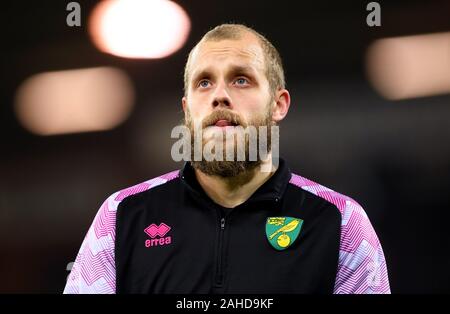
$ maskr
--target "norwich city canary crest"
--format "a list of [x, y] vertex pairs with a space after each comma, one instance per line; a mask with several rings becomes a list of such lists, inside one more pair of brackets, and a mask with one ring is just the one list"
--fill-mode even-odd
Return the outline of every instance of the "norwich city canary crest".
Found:
[[302, 219], [291, 217], [268, 217], [266, 223], [266, 235], [269, 242], [275, 249], [279, 250], [283, 250], [289, 247], [297, 238], [300, 232], [303, 223]]

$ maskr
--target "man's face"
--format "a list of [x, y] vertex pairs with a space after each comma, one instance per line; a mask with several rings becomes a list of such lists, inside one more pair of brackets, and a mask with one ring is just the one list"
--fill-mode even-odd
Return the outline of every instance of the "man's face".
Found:
[[[244, 128], [251, 125], [256, 126], [263, 126], [272, 124], [271, 116], [273, 101], [265, 71], [264, 54], [255, 36], [248, 34], [237, 40], [228, 40], [204, 42], [195, 49], [190, 65], [189, 83], [186, 97], [183, 98], [183, 107], [186, 118], [186, 123], [194, 132], [194, 126], [200, 125], [203, 130], [203, 138], [208, 140], [213, 139], [215, 133], [232, 131], [233, 127], [238, 125]], [[216, 174], [224, 176], [233, 176], [249, 168], [253, 168], [260, 163], [258, 162], [204, 162], [192, 164], [208, 174]]]
[[267, 78], [265, 74], [265, 63], [263, 51], [254, 35], [247, 34], [238, 40], [224, 40], [216, 42], [212, 41], [205, 42], [198, 46], [192, 57], [189, 72], [189, 82], [187, 95], [183, 100], [183, 107], [185, 112], [194, 123], [202, 122], [215, 111], [223, 109], [235, 115], [243, 123], [248, 123], [257, 118], [261, 118], [268, 110], [272, 99]]

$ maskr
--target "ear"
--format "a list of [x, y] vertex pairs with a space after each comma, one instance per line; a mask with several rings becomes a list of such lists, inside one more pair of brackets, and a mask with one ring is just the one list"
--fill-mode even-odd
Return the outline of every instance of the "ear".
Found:
[[182, 98], [182, 108], [185, 114], [186, 114], [187, 104], [187, 100], [185, 96], [183, 97]]
[[272, 117], [273, 121], [277, 122], [277, 123], [284, 119], [288, 112], [290, 105], [290, 95], [287, 89], [281, 89], [276, 92], [274, 101], [275, 103], [273, 110]]

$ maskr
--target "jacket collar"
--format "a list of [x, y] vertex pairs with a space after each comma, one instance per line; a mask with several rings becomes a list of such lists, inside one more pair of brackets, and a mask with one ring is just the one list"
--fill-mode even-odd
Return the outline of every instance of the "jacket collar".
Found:
[[[291, 177], [291, 172], [282, 158], [279, 158], [279, 164], [275, 173], [261, 186], [252, 194], [248, 200], [239, 206], [250, 202], [267, 201], [279, 202], [283, 197], [285, 191]], [[194, 170], [190, 163], [191, 162], [186, 162], [180, 172], [180, 178], [187, 187], [199, 197], [206, 199], [212, 202], [198, 182], [196, 178]]]

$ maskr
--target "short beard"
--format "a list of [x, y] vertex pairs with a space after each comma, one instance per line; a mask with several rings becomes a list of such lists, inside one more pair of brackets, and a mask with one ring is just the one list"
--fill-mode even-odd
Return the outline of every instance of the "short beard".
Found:
[[[192, 153], [190, 162], [193, 168], [198, 170], [207, 175], [218, 176], [225, 178], [235, 177], [254, 170], [260, 166], [263, 160], [260, 158], [262, 157], [258, 152], [256, 160], [249, 160], [249, 141], [248, 134], [245, 135], [245, 143], [244, 148], [245, 160], [237, 160], [238, 153], [237, 140], [235, 135], [234, 140], [234, 160], [230, 161], [225, 159], [225, 146], [223, 160], [216, 160], [206, 161], [202, 153], [202, 161], [194, 161], [194, 142], [195, 144], [194, 126], [188, 110], [185, 121], [185, 125], [189, 128], [191, 136], [191, 151]], [[214, 113], [209, 117], [204, 120], [211, 120], [211, 116], [228, 118], [229, 119], [236, 123], [236, 122], [245, 129], [248, 126], [254, 126], [257, 131], [256, 137], [259, 141], [260, 138], [260, 131], [259, 127], [263, 126], [267, 126], [267, 152], [271, 152], [271, 144], [272, 140], [271, 135], [271, 128], [274, 124], [272, 121], [272, 111], [270, 105], [269, 105], [263, 117], [259, 117], [249, 122], [248, 125], [241, 121], [239, 117], [231, 116], [228, 110], [220, 112], [220, 111]], [[202, 139], [202, 152], [205, 144]], [[202, 123], [202, 128], [208, 127]], [[258, 143], [257, 147], [259, 147], [259, 142]]]

